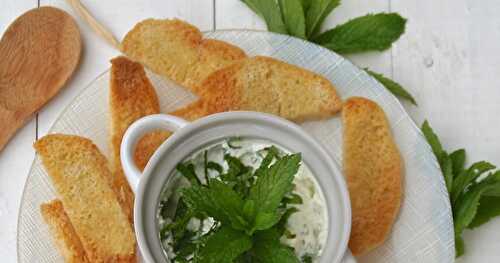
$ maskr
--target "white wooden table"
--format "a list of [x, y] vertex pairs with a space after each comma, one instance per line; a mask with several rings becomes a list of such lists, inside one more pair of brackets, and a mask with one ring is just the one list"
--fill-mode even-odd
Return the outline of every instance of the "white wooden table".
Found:
[[[341, 6], [327, 20], [328, 27], [353, 17], [371, 12], [391, 11], [398, 12], [408, 19], [407, 32], [391, 50], [381, 53], [376, 52], [348, 57], [361, 67], [368, 67], [392, 77], [411, 92], [419, 103], [418, 107], [404, 104], [417, 124], [421, 124], [424, 119], [428, 119], [443, 141], [447, 150], [465, 146], [472, 161], [486, 159], [500, 165], [500, 102], [500, 0], [441, 0], [437, 1], [427, 0], [344, 0]], [[97, 37], [69, 7], [63, 0], [0, 0], [0, 33], [3, 33], [13, 19], [29, 9], [45, 5], [52, 5], [66, 10], [76, 18], [80, 27], [84, 43], [84, 51], [79, 68], [65, 89], [19, 132], [0, 155], [0, 262], [16, 262], [16, 234], [18, 210], [27, 173], [34, 157], [32, 145], [35, 139], [45, 135], [64, 107], [98, 75], [109, 67], [108, 61], [118, 53]], [[265, 29], [264, 23], [238, 0], [105, 0], [83, 0], [83, 2], [96, 17], [120, 38], [139, 20], [150, 17], [161, 18], [176, 17], [189, 21], [203, 30], [238, 28]], [[464, 233], [468, 252], [459, 262], [500, 262], [500, 219], [496, 219], [473, 232]]]

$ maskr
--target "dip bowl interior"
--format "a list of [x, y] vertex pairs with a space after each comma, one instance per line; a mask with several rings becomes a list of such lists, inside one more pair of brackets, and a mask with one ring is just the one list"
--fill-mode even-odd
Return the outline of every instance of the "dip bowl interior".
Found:
[[140, 178], [136, 191], [136, 195], [134, 213], [135, 229], [141, 253], [147, 262], [169, 262], [164, 253], [159, 236], [159, 228], [157, 222], [157, 211], [164, 186], [170, 179], [177, 164], [183, 161], [195, 152], [215, 142], [234, 137], [250, 138], [268, 141], [293, 153], [302, 153], [302, 162], [307, 165], [317, 182], [326, 202], [328, 231], [325, 245], [318, 262], [323, 263], [331, 263], [340, 262], [346, 252], [351, 224], [351, 214], [349, 198], [345, 182], [340, 171], [339, 166], [321, 145], [297, 125], [286, 120], [267, 114], [252, 112], [229, 112], [212, 115], [198, 120], [183, 127], [174, 133], [154, 154]]

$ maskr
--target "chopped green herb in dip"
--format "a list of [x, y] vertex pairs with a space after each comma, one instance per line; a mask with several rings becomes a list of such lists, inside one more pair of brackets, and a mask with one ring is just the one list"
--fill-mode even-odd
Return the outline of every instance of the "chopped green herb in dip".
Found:
[[174, 175], [166, 185], [159, 205], [158, 214], [159, 235], [166, 255], [174, 262], [193, 262], [236, 263], [266, 262], [301, 263], [316, 262], [323, 249], [327, 233], [327, 215], [324, 199], [317, 183], [307, 166], [301, 160], [301, 154], [291, 154], [267, 141], [235, 137], [224, 141], [215, 143], [193, 154], [178, 165]]

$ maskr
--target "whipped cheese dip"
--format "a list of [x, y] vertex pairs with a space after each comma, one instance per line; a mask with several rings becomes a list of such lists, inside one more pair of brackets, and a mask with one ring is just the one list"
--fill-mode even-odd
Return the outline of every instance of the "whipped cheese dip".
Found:
[[[282, 243], [294, 248], [296, 255], [300, 258], [306, 255], [311, 256], [313, 263], [317, 261], [323, 250], [326, 242], [328, 230], [328, 214], [325, 199], [318, 183], [306, 164], [302, 163], [294, 179], [295, 188], [292, 192], [302, 197], [302, 204], [289, 205], [297, 208], [298, 212], [291, 215], [286, 226], [288, 230], [292, 235], [287, 237], [284, 235], [281, 239]], [[285, 155], [291, 152], [269, 141], [250, 138], [230, 138], [213, 143], [188, 156], [183, 162], [188, 161], [194, 164], [196, 173], [203, 182], [205, 169], [205, 150], [208, 161], [219, 163], [226, 172], [229, 167], [224, 160], [224, 154], [229, 154], [240, 159], [242, 163], [255, 169], [259, 167], [266, 154], [266, 147], [275, 146]], [[174, 171], [175, 175], [167, 182], [160, 198], [160, 202], [165, 202], [175, 210], [179, 195], [177, 190], [189, 184], [179, 172]], [[202, 229], [206, 233], [211, 229], [211, 222], [206, 220], [201, 227], [199, 220], [193, 219], [188, 223], [188, 228], [195, 229]], [[162, 216], [158, 208], [158, 228], [162, 229], [164, 225], [171, 222], [170, 218]], [[167, 238], [163, 242], [165, 253], [171, 257], [173, 252], [169, 245], [171, 239]], [[218, 172], [208, 169], [208, 177], [213, 178], [218, 177]], [[175, 211], [169, 211], [169, 216], [173, 215]]]

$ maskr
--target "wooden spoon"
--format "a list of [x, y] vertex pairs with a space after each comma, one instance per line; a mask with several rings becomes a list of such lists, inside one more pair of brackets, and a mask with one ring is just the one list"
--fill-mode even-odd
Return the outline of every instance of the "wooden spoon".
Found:
[[76, 22], [64, 11], [51, 7], [43, 7], [32, 9], [16, 19], [7, 29], [0, 41], [0, 152], [13, 135], [13, 134], [29, 120], [31, 116], [52, 98], [62, 88], [78, 65], [82, 47], [80, 35]]

